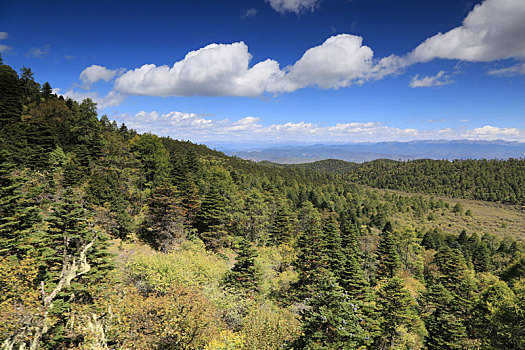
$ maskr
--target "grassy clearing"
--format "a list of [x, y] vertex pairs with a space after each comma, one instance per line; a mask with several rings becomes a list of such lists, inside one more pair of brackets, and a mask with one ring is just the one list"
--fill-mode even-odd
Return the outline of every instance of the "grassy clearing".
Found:
[[[430, 195], [413, 194], [400, 191], [391, 190], [375, 189], [380, 192], [394, 193], [405, 196], [422, 196], [426, 198], [430, 198], [441, 199], [449, 204], [450, 208], [435, 210], [433, 218], [429, 219], [428, 215], [422, 218], [415, 217], [412, 212], [406, 213], [399, 213], [394, 215], [394, 219], [398, 225], [412, 224], [415, 226], [430, 228], [438, 227], [445, 231], [459, 234], [464, 228], [469, 234], [475, 232], [480, 236], [486, 233], [492, 234], [501, 238], [509, 236], [515, 239], [525, 241], [525, 207], [516, 205], [509, 205], [497, 203], [474, 200], [459, 199]], [[452, 209], [459, 203], [463, 207], [462, 213], [454, 213]], [[465, 215], [469, 209], [472, 215]]]

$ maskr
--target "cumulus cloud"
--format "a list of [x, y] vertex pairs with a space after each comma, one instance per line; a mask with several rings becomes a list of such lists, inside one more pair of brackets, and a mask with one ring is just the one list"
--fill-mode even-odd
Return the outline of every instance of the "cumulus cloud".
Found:
[[525, 59], [525, 39], [525, 0], [486, 0], [480, 4], [476, 5], [463, 21], [462, 25], [444, 33], [439, 33], [429, 38], [419, 45], [410, 55], [412, 60], [416, 62], [427, 62], [435, 58], [456, 59], [474, 62], [483, 62], [510, 58]]
[[377, 122], [371, 122], [361, 123], [357, 122], [339, 123], [332, 125], [324, 125], [302, 121], [265, 125], [259, 117], [249, 116], [237, 120], [223, 119], [214, 119], [208, 116], [191, 113], [177, 111], [166, 113], [140, 111], [135, 114], [122, 114], [113, 116], [113, 118], [140, 132], [152, 132], [159, 135], [169, 136], [180, 139], [189, 139], [196, 142], [215, 141], [247, 140], [254, 141], [280, 140], [293, 141], [327, 141], [350, 142], [379, 141], [405, 141], [423, 139], [468, 139], [489, 140], [500, 139], [512, 141], [525, 141], [525, 130], [512, 128], [501, 128], [494, 126], [488, 126], [472, 129], [456, 129], [446, 128], [427, 130], [422, 130], [411, 128], [397, 128]]
[[101, 80], [108, 81], [112, 80], [122, 70], [110, 70], [105, 67], [97, 65], [91, 65], [83, 70], [80, 74], [80, 79], [83, 83], [86, 88], [89, 88], [93, 84]]
[[445, 71], [439, 71], [436, 75], [432, 76], [426, 76], [421, 78], [417, 75], [413, 77], [410, 83], [410, 87], [414, 88], [419, 87], [426, 87], [441, 86], [451, 84], [452, 82], [446, 74]]
[[226, 44], [211, 44], [198, 50], [189, 52], [184, 58], [172, 66], [148, 64], [136, 69], [128, 71], [115, 80], [115, 89], [125, 94], [164, 96], [192, 96], [196, 95], [213, 96], [243, 96], [254, 97], [266, 93], [275, 94], [294, 91], [308, 86], [317, 86], [324, 89], [345, 87], [354, 84], [360, 84], [368, 80], [377, 79], [389, 74], [393, 74], [406, 64], [406, 60], [395, 56], [384, 58], [374, 65], [372, 49], [362, 44], [362, 37], [346, 34], [329, 37], [322, 45], [308, 49], [296, 63], [282, 69], [277, 61], [269, 59], [257, 63], [250, 67], [252, 57], [245, 42]]
[[50, 50], [50, 45], [45, 45], [44, 47], [40, 48], [36, 47], [32, 47], [26, 54], [27, 57], [40, 58], [42, 58], [48, 54]]
[[512, 66], [499, 69], [494, 69], [489, 71], [488, 74], [490, 75], [506, 77], [521, 75], [525, 75], [525, 63], [521, 63]]
[[373, 64], [372, 60], [373, 56], [373, 52], [371, 48], [362, 45], [362, 38], [358, 36], [343, 34], [335, 36], [329, 38], [321, 45], [308, 49], [301, 58], [293, 66], [289, 67], [286, 79], [293, 82], [294, 86], [301, 87], [312, 85], [316, 85], [324, 89], [344, 87], [368, 77], [371, 72]]
[[100, 96], [98, 92], [90, 92], [70, 90], [64, 93], [61, 93], [59, 88], [52, 89], [55, 94], [65, 96], [63, 97], [68, 97], [80, 103], [83, 99], [89, 98], [97, 103], [98, 110], [104, 109], [108, 107], [114, 107], [120, 105], [125, 99], [127, 97], [114, 90], [110, 91], [106, 96]]
[[314, 11], [320, 4], [321, 0], [266, 0], [274, 10], [284, 15], [287, 12], [293, 12], [298, 14], [304, 11]]
[[525, 141], [525, 130], [520, 130], [516, 128], [501, 128], [493, 126], [487, 125], [482, 127], [469, 130], [465, 132], [465, 137], [469, 139], [491, 140], [495, 140], [499, 139], [508, 140]]

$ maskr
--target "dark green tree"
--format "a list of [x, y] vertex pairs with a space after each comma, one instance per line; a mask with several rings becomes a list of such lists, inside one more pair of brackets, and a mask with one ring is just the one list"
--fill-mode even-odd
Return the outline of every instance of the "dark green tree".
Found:
[[225, 205], [226, 199], [219, 189], [219, 184], [215, 181], [211, 181], [209, 191], [205, 194], [204, 199], [195, 219], [196, 228], [198, 229], [200, 237], [209, 249], [217, 249], [225, 244], [227, 240], [226, 223], [226, 210]]
[[326, 270], [324, 276], [319, 280], [312, 297], [307, 300], [308, 308], [303, 311], [301, 315], [302, 325], [302, 333], [298, 339], [292, 344], [291, 349], [329, 350], [334, 349], [358, 349], [370, 344], [371, 340], [369, 334], [361, 325], [361, 311], [358, 305], [352, 302], [351, 298], [346, 293], [337, 283], [335, 278]]
[[235, 259], [235, 263], [233, 267], [227, 275], [225, 279], [225, 284], [235, 289], [247, 294], [255, 294], [258, 290], [260, 279], [260, 273], [255, 264], [255, 260], [258, 254], [249, 241], [241, 237], [237, 241], [235, 245], [235, 251], [237, 255]]
[[20, 258], [24, 256], [31, 247], [29, 239], [32, 234], [34, 227], [42, 220], [36, 199], [39, 189], [27, 190], [24, 186], [28, 179], [14, 173], [15, 166], [7, 160], [5, 156], [5, 151], [0, 151], [0, 256], [14, 255]]
[[392, 227], [388, 221], [383, 230], [381, 235], [381, 239], [376, 253], [378, 261], [378, 266], [377, 275], [378, 279], [387, 278], [392, 278], [400, 267], [400, 263], [399, 256], [397, 250], [396, 242], [393, 235]]
[[473, 265], [474, 265], [474, 269], [478, 272], [485, 272], [489, 270], [491, 259], [490, 252], [488, 248], [484, 242], [481, 242], [477, 247], [474, 252], [472, 259]]
[[424, 318], [425, 324], [428, 334], [425, 339], [425, 343], [428, 349], [464, 349], [466, 338], [466, 328], [461, 319], [452, 307], [454, 298], [453, 294], [449, 291], [441, 284], [437, 283], [430, 286], [425, 295], [425, 299], [428, 315]]
[[16, 123], [20, 121], [22, 110], [21, 90], [17, 73], [9, 65], [0, 65], [0, 129], [9, 124]]
[[275, 215], [275, 217], [269, 231], [269, 243], [276, 245], [287, 242], [295, 235], [295, 220], [287, 206], [280, 206]]
[[409, 291], [405, 287], [404, 281], [398, 277], [393, 277], [383, 282], [378, 290], [377, 299], [377, 307], [380, 318], [380, 333], [374, 341], [374, 348], [383, 349], [410, 348], [416, 348], [420, 347], [425, 330], [424, 325], [418, 315], [417, 306]]

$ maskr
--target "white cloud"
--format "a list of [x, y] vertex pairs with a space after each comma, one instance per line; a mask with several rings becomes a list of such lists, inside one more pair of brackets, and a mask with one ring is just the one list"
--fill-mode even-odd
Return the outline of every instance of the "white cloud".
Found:
[[251, 8], [249, 9], [243, 10], [241, 14], [241, 18], [247, 18], [254, 17], [258, 12], [259, 11], [255, 8]]
[[70, 90], [62, 94], [59, 88], [53, 89], [53, 93], [64, 96], [64, 97], [68, 97], [80, 103], [86, 98], [89, 98], [96, 102], [99, 110], [104, 109], [108, 107], [114, 107], [120, 105], [125, 99], [127, 97], [114, 90], [110, 91], [106, 96], [102, 97], [96, 92], [89, 92]]
[[439, 33], [427, 39], [411, 53], [411, 59], [416, 62], [426, 62], [436, 58], [451, 59], [456, 59], [474, 62], [483, 62], [510, 58], [521, 59], [525, 58], [525, 11], [525, 0], [485, 0], [483, 3], [476, 5], [463, 21], [462, 25], [444, 33]]
[[403, 141], [427, 139], [476, 139], [487, 140], [500, 139], [512, 141], [525, 141], [525, 129], [501, 128], [494, 126], [485, 126], [481, 128], [469, 129], [457, 129], [445, 128], [429, 130], [420, 130], [412, 128], [398, 128], [375, 122], [357, 123], [359, 122], [339, 123], [332, 125], [322, 125], [303, 121], [264, 125], [259, 117], [249, 116], [237, 120], [217, 119], [193, 113], [181, 112], [173, 112], [162, 114], [155, 111], [150, 112], [140, 111], [134, 115], [126, 114], [115, 115], [113, 118], [140, 132], [152, 132], [159, 135], [168, 136], [180, 139], [188, 139], [196, 142], [215, 141], [263, 141], [274, 140], [297, 141], [328, 141], [349, 142], [380, 141]]
[[373, 56], [373, 52], [371, 48], [362, 45], [362, 37], [345, 34], [329, 37], [322, 45], [308, 49], [301, 58], [293, 66], [289, 67], [286, 79], [293, 82], [294, 86], [302, 87], [314, 85], [324, 89], [345, 87], [368, 77], [372, 70], [373, 64], [372, 60]]
[[362, 37], [346, 34], [329, 37], [324, 43], [306, 51], [296, 63], [282, 69], [277, 61], [270, 59], [257, 63], [250, 68], [251, 55], [246, 44], [242, 42], [227, 44], [211, 44], [201, 49], [189, 52], [182, 60], [174, 63], [172, 67], [149, 64], [127, 72], [115, 80], [115, 89], [125, 94], [161, 96], [192, 96], [196, 95], [213, 96], [243, 96], [254, 97], [266, 93], [275, 94], [294, 91], [308, 86], [317, 86], [324, 89], [345, 87], [354, 84], [361, 84], [368, 80], [377, 79], [396, 72], [407, 64], [405, 60], [396, 56], [387, 57], [374, 64], [372, 48], [362, 45]]
[[489, 75], [500, 76], [505, 76], [505, 77], [521, 75], [525, 75], [525, 63], [521, 63], [512, 66], [499, 69], [494, 69], [489, 71], [488, 73]]
[[298, 14], [304, 11], [312, 11], [319, 6], [321, 0], [266, 0], [274, 10], [282, 14], [289, 12], [293, 12]]
[[419, 78], [419, 74], [413, 77], [410, 83], [410, 87], [414, 88], [419, 87], [426, 87], [441, 86], [451, 84], [452, 82], [449, 77], [444, 71], [439, 71], [436, 75], [432, 76], [426, 76], [422, 78]]
[[40, 58], [42, 58], [48, 54], [50, 50], [50, 45], [45, 45], [44, 47], [40, 48], [34, 47], [29, 50], [26, 54], [27, 57]]
[[525, 141], [525, 130], [520, 130], [516, 128], [501, 128], [493, 126], [487, 125], [482, 127], [473, 129], [465, 132], [465, 137], [469, 139], [491, 140], [495, 140], [499, 139], [508, 140]]
[[270, 86], [276, 87], [283, 74], [276, 61], [268, 60], [258, 63], [249, 69], [251, 56], [244, 41], [231, 44], [211, 44], [201, 49], [189, 52], [184, 59], [175, 63], [172, 67], [147, 64], [137, 69], [128, 71], [116, 80], [115, 87], [118, 91], [128, 94], [166, 96], [174, 95], [183, 96], [203, 95], [208, 96], [256, 96], [268, 90]]
[[0, 53], [5, 53], [11, 50], [12, 50], [12, 46], [4, 45], [0, 44]]
[[[12, 46], [0, 44], [0, 53], [5, 53], [11, 50], [12, 50]], [[8, 38], [8, 33], [6, 32], [0, 32], [0, 40], [3, 40]]]
[[115, 77], [122, 70], [110, 70], [105, 67], [97, 65], [91, 65], [83, 70], [80, 74], [80, 80], [83, 82], [85, 87], [88, 88], [93, 84], [101, 80], [109, 81]]

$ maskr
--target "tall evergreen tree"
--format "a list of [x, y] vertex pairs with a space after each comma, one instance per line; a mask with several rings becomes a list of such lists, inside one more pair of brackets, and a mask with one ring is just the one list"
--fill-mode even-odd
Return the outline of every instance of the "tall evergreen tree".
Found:
[[341, 240], [339, 229], [339, 225], [335, 213], [330, 213], [328, 217], [324, 221], [322, 225], [322, 231], [321, 242], [326, 261], [326, 268], [330, 270], [334, 275], [339, 276], [344, 267], [345, 261], [345, 256], [342, 249]]
[[[5, 151], [0, 151], [0, 256], [16, 255], [20, 258], [25, 255], [30, 248], [28, 239], [32, 232], [33, 227], [41, 221], [41, 218], [35, 197], [37, 193], [32, 193], [29, 191], [24, 191], [23, 186], [28, 179], [13, 173], [14, 169], [14, 164], [10, 163], [6, 158]], [[39, 189], [32, 189], [34, 191]]]
[[209, 189], [205, 196], [195, 220], [196, 228], [198, 229], [200, 237], [209, 249], [217, 249], [226, 243], [227, 235], [225, 224], [226, 219], [225, 198], [219, 190], [218, 185], [214, 180], [210, 185]]
[[243, 292], [243, 293], [252, 294], [257, 292], [260, 280], [260, 273], [255, 264], [255, 258], [257, 257], [257, 253], [249, 241], [243, 238], [239, 238], [235, 246], [235, 250], [237, 254], [235, 259], [235, 263], [233, 267], [226, 277], [225, 281], [226, 285]]
[[314, 295], [307, 302], [309, 308], [305, 309], [301, 315], [302, 323], [302, 333], [298, 339], [291, 345], [292, 349], [326, 350], [339, 349], [344, 349], [346, 350], [362, 348], [370, 343], [370, 337], [366, 330], [361, 326], [361, 311], [357, 304], [353, 303], [351, 299], [341, 287], [337, 283], [335, 278], [328, 270], [316, 285]]
[[396, 242], [393, 236], [392, 227], [388, 221], [382, 232], [381, 236], [381, 240], [376, 253], [378, 261], [378, 266], [377, 275], [378, 279], [387, 278], [393, 278], [400, 265], [399, 256], [397, 250]]
[[22, 111], [21, 90], [17, 73], [9, 65], [0, 65], [0, 129], [9, 124], [19, 122]]
[[287, 206], [284, 205], [279, 208], [275, 214], [275, 217], [269, 231], [269, 243], [277, 245], [283, 243], [288, 242], [294, 236], [295, 232], [294, 218], [289, 210]]
[[466, 335], [466, 328], [461, 319], [457, 314], [452, 306], [454, 297], [452, 293], [445, 288], [442, 284], [438, 283], [430, 286], [425, 294], [425, 302], [428, 309], [429, 315], [424, 318], [425, 324], [428, 334], [425, 339], [425, 343], [429, 350], [440, 349], [463, 349], [465, 345]]
[[383, 282], [378, 291], [377, 300], [377, 305], [380, 318], [380, 333], [374, 341], [374, 348], [381, 349], [391, 349], [406, 348], [414, 349], [422, 347], [422, 339], [425, 332], [424, 325], [418, 315], [417, 310], [417, 305], [409, 292], [405, 287], [403, 280], [398, 277], [393, 277]]

